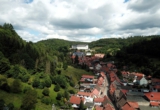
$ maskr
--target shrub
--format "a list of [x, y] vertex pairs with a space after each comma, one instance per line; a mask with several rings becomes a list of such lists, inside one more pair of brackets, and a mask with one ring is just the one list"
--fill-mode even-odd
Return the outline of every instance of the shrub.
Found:
[[57, 100], [61, 100], [62, 96], [62, 94], [60, 93], [58, 93], [56, 98]]
[[49, 96], [49, 89], [45, 87], [43, 91], [42, 92], [43, 95], [48, 96]]
[[58, 83], [54, 88], [54, 91], [57, 92], [60, 90], [60, 87]]
[[41, 102], [46, 104], [47, 105], [51, 103], [51, 98], [47, 97], [45, 97], [41, 99]]
[[73, 90], [69, 90], [70, 95], [71, 94], [75, 94], [75, 91]]

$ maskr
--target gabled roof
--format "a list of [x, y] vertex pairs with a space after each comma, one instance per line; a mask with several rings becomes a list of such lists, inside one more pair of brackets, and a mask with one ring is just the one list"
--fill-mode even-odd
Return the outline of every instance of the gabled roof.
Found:
[[150, 105], [153, 106], [159, 106], [159, 102], [150, 102]]
[[157, 82], [159, 82], [160, 84], [160, 79], [158, 78], [151, 78], [152, 83]]
[[134, 110], [134, 108], [129, 105], [131, 104], [127, 103], [125, 105], [120, 108], [123, 110]]
[[102, 103], [104, 100], [104, 98], [96, 98], [95, 97], [94, 102]]
[[95, 88], [92, 92], [92, 94], [98, 96], [99, 95], [99, 91], [96, 89]]
[[153, 100], [157, 101], [160, 101], [160, 92], [151, 92], [143, 94], [151, 101], [155, 101]]
[[138, 109], [139, 107], [138, 103], [137, 102], [129, 101], [128, 100], [129, 105], [135, 109]]
[[95, 109], [98, 110], [103, 110], [103, 107], [97, 106], [95, 106]]
[[114, 107], [109, 104], [107, 104], [105, 105], [103, 110], [115, 110]]
[[92, 75], [83, 75], [80, 77], [85, 78], [89, 78], [93, 79], [95, 77]]
[[71, 96], [70, 99], [70, 103], [75, 104], [80, 104], [81, 100], [84, 101], [84, 98], [79, 97], [75, 96]]
[[85, 96], [89, 96], [87, 97], [91, 96], [91, 93], [86, 92], [82, 92], [80, 91], [76, 94], [78, 95]]

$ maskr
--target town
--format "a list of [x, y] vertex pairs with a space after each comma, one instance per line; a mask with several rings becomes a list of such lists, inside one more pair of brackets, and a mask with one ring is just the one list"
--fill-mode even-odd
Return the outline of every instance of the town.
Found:
[[152, 78], [152, 76], [145, 76], [144, 73], [126, 71], [124, 66], [124, 70], [120, 72], [120, 73], [122, 77], [118, 77], [118, 69], [115, 67], [118, 66], [114, 64], [114, 61], [103, 62], [102, 59], [105, 55], [100, 53], [99, 54], [95, 54], [93, 55], [88, 51], [89, 49], [88, 45], [75, 45], [71, 48], [77, 50], [72, 54], [71, 58], [74, 64], [77, 56], [78, 56], [78, 65], [81, 66], [87, 66], [93, 73], [93, 75], [82, 75], [80, 80], [79, 83], [79, 88], [78, 86], [79, 91], [75, 94], [71, 94], [69, 101], [74, 109], [80, 109], [80, 108], [85, 106], [87, 110], [156, 110], [160, 109], [158, 108], [160, 104], [160, 79], [156, 78]]

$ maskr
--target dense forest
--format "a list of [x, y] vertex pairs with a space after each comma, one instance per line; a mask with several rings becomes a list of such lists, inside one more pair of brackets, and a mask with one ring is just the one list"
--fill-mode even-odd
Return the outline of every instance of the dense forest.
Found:
[[[91, 74], [90, 72], [82, 71], [80, 68], [76, 69], [72, 67], [73, 65], [71, 61], [70, 56], [72, 52], [70, 49], [71, 45], [78, 44], [88, 44], [91, 50], [95, 50], [94, 53], [104, 53], [105, 55], [103, 61], [114, 61], [118, 69], [122, 70], [142, 72], [147, 75], [151, 75], [154, 77], [160, 77], [159, 73], [160, 73], [160, 36], [156, 35], [150, 36], [137, 36], [125, 38], [111, 38], [101, 39], [90, 43], [69, 41], [57, 39], [51, 39], [40, 41], [36, 43], [24, 41], [16, 32], [11, 24], [6, 23], [2, 26], [0, 26], [0, 93], [0, 109], [5, 106], [15, 109], [31, 109], [35, 108], [39, 110], [44, 109], [53, 103], [57, 106], [71, 109], [69, 104], [65, 104], [69, 97], [69, 93], [74, 93], [75, 91], [74, 87], [80, 77], [82, 73]], [[7, 99], [10, 99], [9, 94], [13, 97], [19, 97], [19, 99], [13, 103]], [[8, 97], [1, 98], [1, 97], [8, 95]], [[36, 108], [40, 106], [42, 108]]]

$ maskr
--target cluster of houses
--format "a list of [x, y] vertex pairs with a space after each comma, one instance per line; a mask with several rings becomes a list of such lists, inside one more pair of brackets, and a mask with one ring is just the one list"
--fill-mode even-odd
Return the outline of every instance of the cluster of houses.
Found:
[[[160, 105], [160, 79], [154, 78], [150, 76], [146, 76], [142, 73], [131, 72], [125, 71], [121, 71], [122, 78], [120, 79], [117, 75], [117, 70], [115, 64], [114, 66], [114, 61], [108, 62], [104, 62], [101, 60], [104, 56], [104, 54], [96, 54], [93, 56], [79, 56], [79, 65], [85, 65], [92, 71], [94, 75], [82, 75], [82, 76], [79, 82], [80, 82], [79, 91], [77, 94], [71, 96], [69, 101], [72, 105], [72, 107], [76, 109], [79, 108], [81, 101], [86, 106], [86, 110], [94, 110], [92, 109], [101, 110], [116, 110], [114, 109], [121, 110], [142, 110], [144, 109], [140, 107], [142, 106], [149, 107], [155, 107]], [[75, 54], [74, 53], [72, 57], [73, 61], [75, 57]]]

